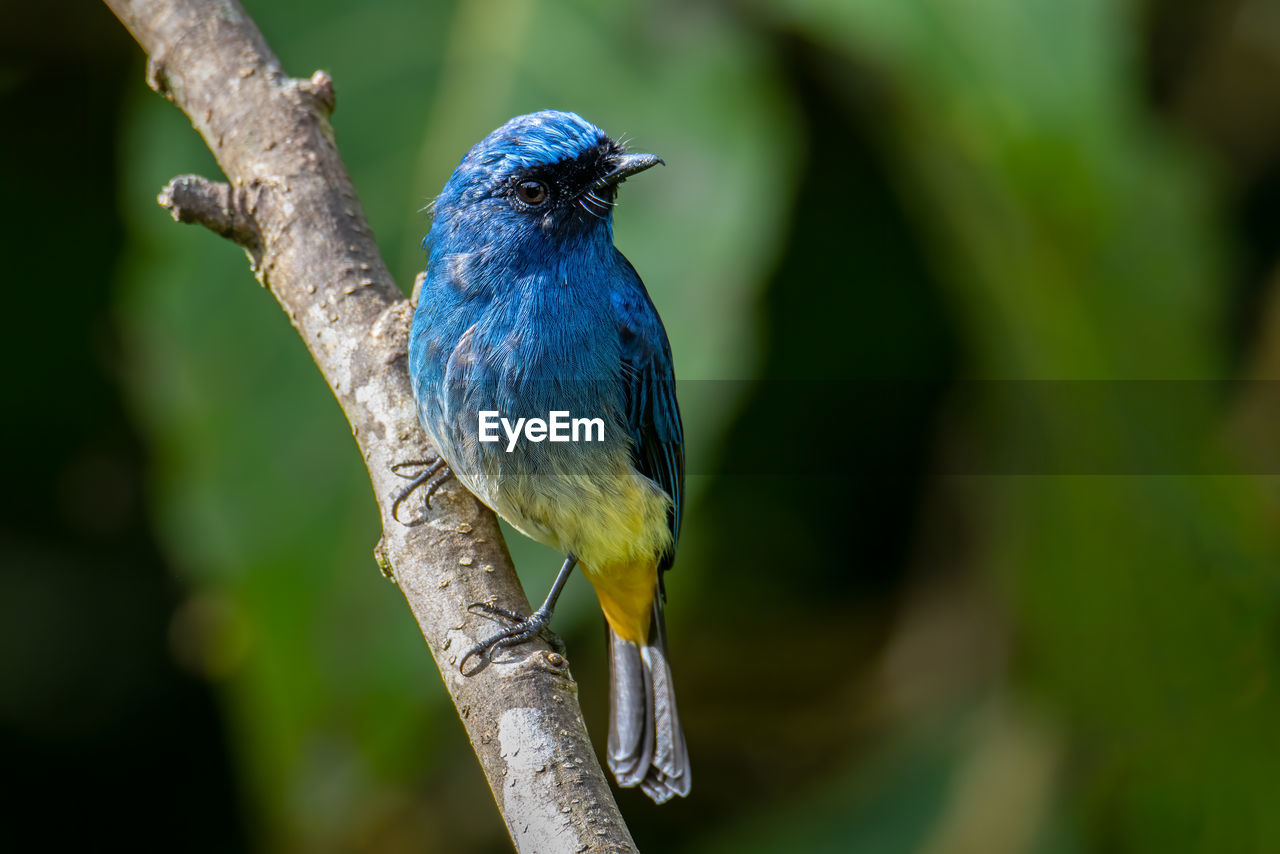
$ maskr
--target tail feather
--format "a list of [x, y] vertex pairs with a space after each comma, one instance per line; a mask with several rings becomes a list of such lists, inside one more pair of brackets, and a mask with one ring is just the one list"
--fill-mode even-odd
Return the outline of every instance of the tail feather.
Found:
[[691, 778], [686, 742], [678, 717], [670, 669], [665, 652], [665, 633], [660, 603], [655, 603], [649, 644], [643, 646], [624, 640], [610, 629], [611, 673], [611, 715], [608, 745], [608, 764], [622, 787], [639, 786], [654, 802], [661, 803], [675, 795], [686, 796], [690, 790]]
[[621, 786], [629, 787], [638, 785], [646, 774], [654, 753], [654, 727], [649, 723], [653, 718], [653, 692], [640, 647], [622, 639], [610, 629], [611, 671], [611, 721], [608, 745], [610, 766]]

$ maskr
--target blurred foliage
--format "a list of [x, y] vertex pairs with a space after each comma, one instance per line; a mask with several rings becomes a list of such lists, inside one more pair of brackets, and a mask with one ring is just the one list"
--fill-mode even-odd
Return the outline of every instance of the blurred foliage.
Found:
[[[669, 578], [672, 654], [698, 782], [690, 799], [657, 808], [630, 790], [618, 797], [643, 850], [872, 852], [1279, 851], [1278, 496], [1275, 471], [1273, 386], [1208, 386], [1201, 381], [1280, 378], [1280, 9], [1266, 0], [971, 0], [813, 0], [674, 3], [317, 1], [244, 0], [291, 74], [326, 68], [337, 80], [336, 136], [391, 270], [406, 289], [421, 265], [426, 206], [468, 146], [513, 114], [568, 107], [670, 164], [626, 185], [616, 217], [617, 241], [642, 274], [671, 333], [690, 443], [691, 495], [679, 565]], [[38, 438], [14, 418], [9, 448], [24, 448], [0, 545], [0, 727], [33, 806], [82, 776], [102, 825], [213, 850], [503, 851], [508, 845], [484, 783], [398, 590], [380, 579], [369, 553], [379, 534], [365, 474], [339, 411], [284, 318], [232, 245], [171, 223], [152, 197], [173, 174], [218, 170], [183, 116], [142, 86], [142, 60], [94, 3], [13, 7], [0, 73], [5, 109], [36, 130], [3, 139], [14, 175], [7, 221], [16, 283], [42, 281], [69, 237], [91, 264], [14, 291], [14, 317], [38, 319], [11, 334], [15, 410], [49, 420]], [[558, 612], [592, 732], [605, 730], [606, 670], [598, 611], [586, 584], [572, 583]], [[513, 534], [511, 548], [531, 596], [548, 586], [559, 558]], [[1188, 436], [1214, 438], [1194, 467], [1149, 468]], [[1082, 447], [1153, 474], [1095, 471], [1080, 461]], [[1063, 407], [1059, 380], [1090, 381], [1090, 408]], [[1032, 461], [996, 476], [972, 462]], [[140, 816], [132, 791], [159, 806]]]

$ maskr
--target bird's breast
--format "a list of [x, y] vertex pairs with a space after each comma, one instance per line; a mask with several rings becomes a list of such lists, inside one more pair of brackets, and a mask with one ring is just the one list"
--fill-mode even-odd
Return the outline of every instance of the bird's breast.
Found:
[[[492, 298], [481, 300], [445, 283], [430, 290], [424, 286], [422, 300], [436, 300], [435, 306], [419, 309], [411, 342], [411, 363], [422, 420], [430, 437], [460, 480], [500, 513], [502, 484], [530, 477], [616, 477], [631, 472], [628, 438], [621, 406], [623, 378], [618, 334], [604, 284], [571, 279], [584, 274], [582, 269], [562, 266], [535, 274], [515, 274], [505, 288], [494, 288]], [[447, 280], [459, 267], [446, 261], [438, 272]], [[507, 512], [517, 512], [507, 500]]]

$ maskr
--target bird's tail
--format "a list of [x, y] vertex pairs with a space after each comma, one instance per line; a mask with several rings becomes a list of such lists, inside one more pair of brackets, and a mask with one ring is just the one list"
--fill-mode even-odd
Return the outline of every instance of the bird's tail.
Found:
[[624, 787], [639, 786], [655, 803], [663, 803], [675, 795], [686, 796], [690, 790], [691, 776], [685, 738], [678, 716], [670, 668], [667, 661], [664, 618], [660, 596], [655, 596], [648, 644], [641, 645], [625, 640], [610, 628], [611, 703], [608, 763], [619, 784]]

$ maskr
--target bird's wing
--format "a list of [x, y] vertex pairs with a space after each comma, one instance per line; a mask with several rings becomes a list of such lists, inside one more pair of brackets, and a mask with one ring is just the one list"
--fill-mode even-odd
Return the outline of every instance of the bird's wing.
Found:
[[661, 557], [660, 569], [665, 570], [671, 567], [680, 528], [684, 482], [684, 459], [683, 436], [670, 349], [665, 331], [654, 307], [633, 269], [625, 264], [631, 280], [613, 295], [619, 330], [623, 370], [623, 409], [632, 443], [631, 452], [632, 462], [637, 470], [657, 483], [672, 498], [673, 506], [668, 519], [672, 535], [672, 549]]

